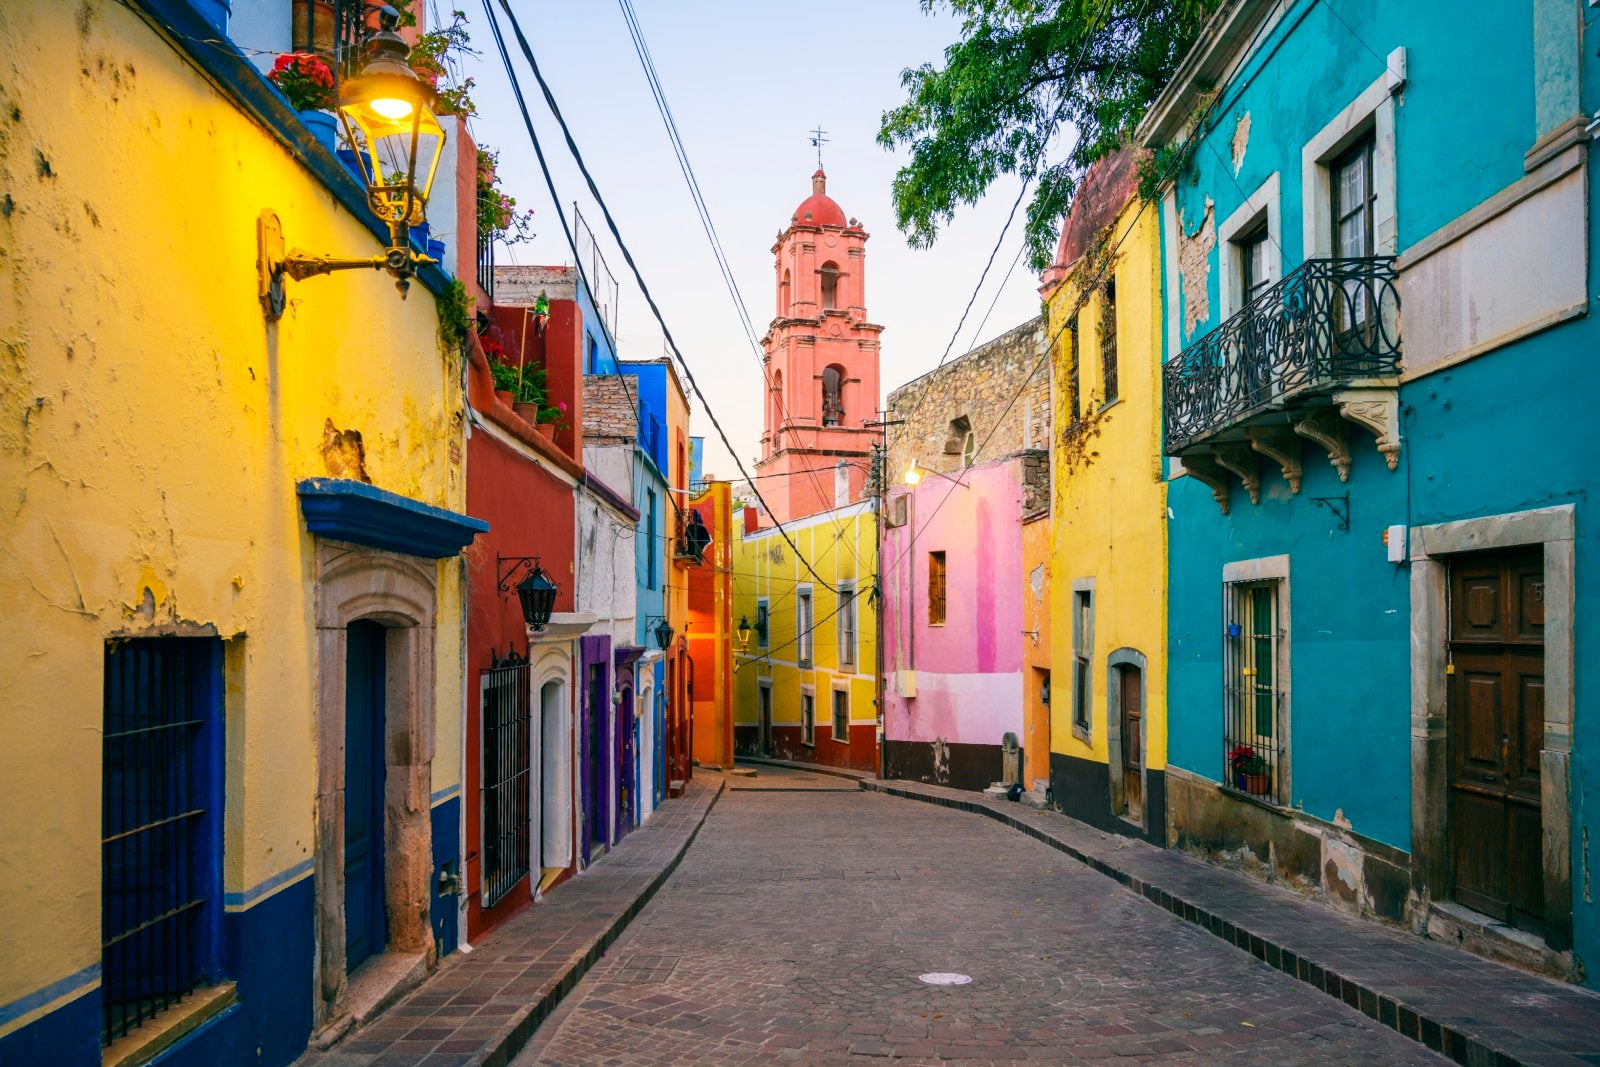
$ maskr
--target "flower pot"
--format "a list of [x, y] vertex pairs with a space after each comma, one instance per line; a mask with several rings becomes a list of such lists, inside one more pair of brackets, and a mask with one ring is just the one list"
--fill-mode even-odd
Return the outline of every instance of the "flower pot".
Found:
[[508, 390], [496, 390], [495, 395], [501, 402], [508, 407], [514, 406], [514, 394]]
[[346, 148], [338, 148], [335, 154], [350, 172], [359, 180], [365, 181], [358, 156], [354, 150]]
[[1242, 774], [1236, 776], [1238, 787], [1243, 791], [1255, 796], [1267, 796], [1271, 789], [1271, 776], [1267, 774]]
[[330, 152], [336, 151], [337, 121], [332, 113], [320, 110], [304, 110], [299, 112], [300, 119], [318, 142], [324, 145]]
[[410, 240], [421, 249], [425, 251], [429, 240], [430, 226], [427, 222], [409, 227]]
[[513, 407], [516, 414], [531, 425], [536, 425], [539, 408], [538, 403], [528, 402], [514, 402]]
[[548, 440], [553, 441], [557, 426], [553, 423], [538, 423], [535, 427], [539, 434]]
[[427, 254], [432, 258], [439, 261], [442, 266], [445, 262], [446, 250], [446, 243], [440, 239], [434, 239], [430, 237], [427, 242]]

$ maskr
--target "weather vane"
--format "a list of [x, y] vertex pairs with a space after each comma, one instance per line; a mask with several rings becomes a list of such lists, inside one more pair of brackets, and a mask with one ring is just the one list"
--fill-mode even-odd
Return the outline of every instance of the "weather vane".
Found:
[[822, 146], [830, 140], [825, 136], [825, 132], [819, 123], [818, 127], [810, 132], [810, 142], [812, 146], [817, 149], [817, 154], [818, 168], [822, 169]]

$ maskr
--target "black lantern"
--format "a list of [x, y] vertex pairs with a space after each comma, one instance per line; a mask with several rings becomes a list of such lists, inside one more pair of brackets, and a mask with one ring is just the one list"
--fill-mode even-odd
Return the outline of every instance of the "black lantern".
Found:
[[735, 645], [736, 649], [741, 652], [745, 651], [748, 647], [752, 629], [747, 617], [742, 615], [736, 632]]
[[659, 647], [665, 651], [670, 646], [674, 636], [674, 629], [663, 616], [657, 625], [655, 631]]
[[681, 557], [699, 562], [706, 548], [711, 542], [712, 538], [697, 510], [691, 510], [685, 522], [680, 540], [679, 553]]
[[[532, 564], [529, 573], [515, 588], [520, 601], [524, 619], [528, 626], [536, 631], [542, 631], [550, 621], [559, 587], [539, 565], [537, 557], [514, 558], [521, 565]], [[509, 576], [500, 583], [503, 591], [509, 580]], [[500, 562], [505, 562], [507, 558], [501, 558]]]

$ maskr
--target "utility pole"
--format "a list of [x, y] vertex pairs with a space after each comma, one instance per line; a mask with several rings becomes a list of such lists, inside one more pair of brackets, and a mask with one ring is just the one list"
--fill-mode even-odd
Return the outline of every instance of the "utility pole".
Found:
[[873, 587], [875, 599], [875, 646], [876, 652], [875, 705], [877, 724], [878, 760], [877, 775], [880, 780], [884, 778], [886, 730], [884, 703], [885, 660], [884, 655], [884, 619], [886, 600], [882, 581], [883, 563], [884, 526], [888, 477], [886, 427], [904, 424], [904, 419], [886, 419], [888, 411], [878, 411], [879, 419], [862, 423], [864, 427], [880, 429], [886, 431], [873, 443], [871, 475], [874, 480], [875, 512], [875, 571]]

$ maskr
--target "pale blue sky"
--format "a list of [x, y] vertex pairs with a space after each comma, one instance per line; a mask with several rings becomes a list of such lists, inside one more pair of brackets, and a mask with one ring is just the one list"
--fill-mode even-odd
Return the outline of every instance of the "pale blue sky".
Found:
[[[913, 251], [894, 227], [888, 193], [899, 160], [874, 142], [881, 112], [901, 101], [900, 70], [936, 58], [959, 30], [948, 14], [924, 15], [915, 0], [817, 0], [792, 6], [746, 0], [634, 0], [661, 81], [759, 336], [774, 314], [771, 245], [809, 188], [815, 157], [806, 132], [820, 122], [831, 140], [823, 150], [831, 195], [869, 230], [867, 296], [870, 317], [885, 326], [881, 372], [885, 392], [933, 367], [939, 359], [1017, 192], [1015, 180], [1002, 181], [978, 206], [964, 211], [931, 251]], [[746, 465], [753, 466], [760, 430], [760, 371], [717, 270], [615, 0], [560, 5], [513, 0], [513, 5], [591, 170], [699, 383]], [[502, 182], [520, 206], [536, 210], [537, 241], [499, 253], [500, 262], [555, 263], [570, 259], [478, 0], [465, 1], [478, 58], [467, 61], [477, 85], [474, 137], [500, 150]], [[952, 356], [1038, 313], [1037, 280], [1021, 264], [1006, 283], [980, 337], [974, 334], [1021, 242], [1020, 221], [1009, 235]], [[508, 40], [567, 213], [573, 199], [599, 232], [604, 228], [508, 34]], [[618, 333], [624, 358], [651, 358], [664, 353], [660, 333], [607, 237], [601, 248], [622, 285]], [[707, 471], [720, 477], [738, 477], [697, 402], [695, 432], [707, 436]]]

